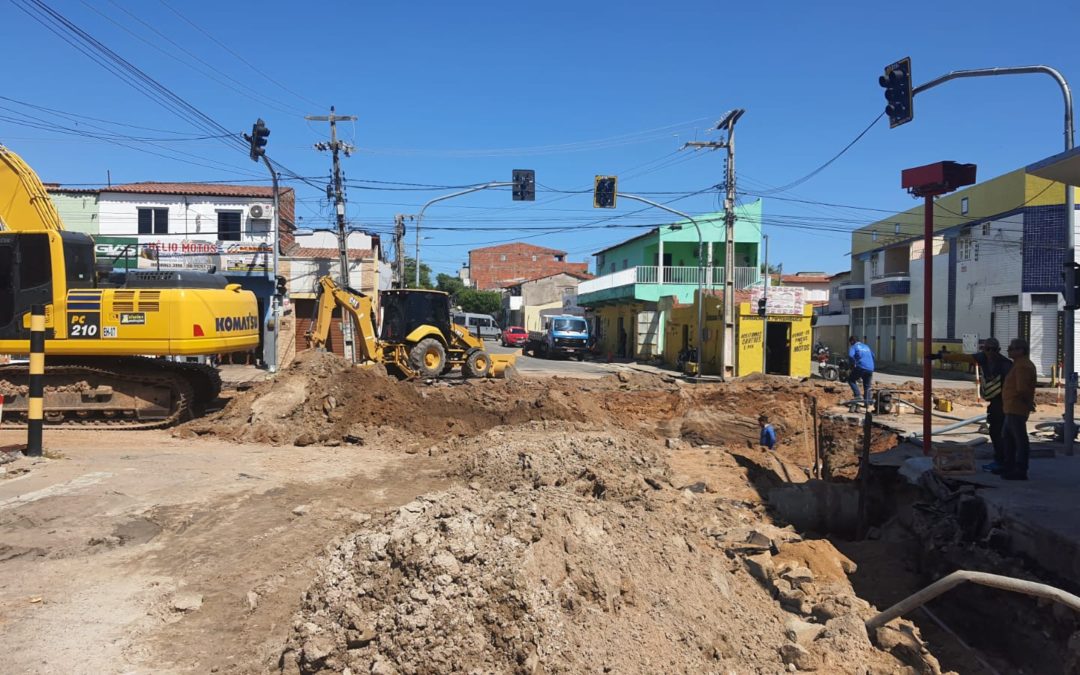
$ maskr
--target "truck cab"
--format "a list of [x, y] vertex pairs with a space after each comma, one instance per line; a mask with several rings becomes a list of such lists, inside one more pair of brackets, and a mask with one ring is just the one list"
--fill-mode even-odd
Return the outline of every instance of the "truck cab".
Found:
[[583, 317], [571, 315], [542, 316], [542, 330], [529, 330], [529, 338], [523, 351], [546, 358], [558, 355], [564, 355], [572, 358], [576, 356], [580, 361], [589, 350], [590, 335], [588, 323]]

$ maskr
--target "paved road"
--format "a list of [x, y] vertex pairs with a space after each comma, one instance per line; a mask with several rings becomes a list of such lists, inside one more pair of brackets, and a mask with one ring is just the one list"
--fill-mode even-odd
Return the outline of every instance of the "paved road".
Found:
[[[595, 378], [610, 374], [621, 367], [617, 364], [610, 364], [586, 360], [582, 362], [565, 358], [545, 359], [519, 355], [516, 364], [518, 371], [528, 376], [545, 376], [560, 375], [572, 377]], [[520, 348], [504, 348], [497, 342], [489, 340], [485, 342], [487, 350], [494, 354], [520, 353]]]

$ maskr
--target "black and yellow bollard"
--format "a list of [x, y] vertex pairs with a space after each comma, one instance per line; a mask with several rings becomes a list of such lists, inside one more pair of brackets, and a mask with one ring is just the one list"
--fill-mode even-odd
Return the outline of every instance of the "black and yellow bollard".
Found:
[[43, 398], [45, 327], [45, 311], [42, 305], [32, 306], [29, 366], [28, 434], [26, 456], [41, 456], [43, 452]]

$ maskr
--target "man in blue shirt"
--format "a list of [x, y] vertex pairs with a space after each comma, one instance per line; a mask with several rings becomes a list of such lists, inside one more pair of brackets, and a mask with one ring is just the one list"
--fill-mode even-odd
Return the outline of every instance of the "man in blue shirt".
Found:
[[[867, 410], [870, 410], [871, 396], [871, 382], [875, 368], [873, 352], [870, 348], [852, 335], [849, 339], [849, 358], [852, 366], [849, 381], [854, 397], [864, 399]], [[860, 380], [863, 385], [863, 393], [861, 397], [858, 385]]]
[[761, 446], [768, 448], [773, 451], [777, 440], [774, 427], [769, 423], [769, 419], [767, 415], [763, 414], [758, 417], [760, 429], [760, 437], [759, 441]]

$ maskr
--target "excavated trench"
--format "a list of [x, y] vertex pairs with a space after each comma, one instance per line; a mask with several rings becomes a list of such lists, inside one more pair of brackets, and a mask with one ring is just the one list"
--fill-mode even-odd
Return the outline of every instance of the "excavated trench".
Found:
[[[955, 570], [974, 570], [1042, 582], [1073, 593], [1080, 591], [1078, 580], [1056, 577], [1033, 560], [1010, 551], [1009, 530], [993, 516], [975, 486], [929, 473], [921, 477], [919, 486], [910, 484], [895, 467], [872, 467], [864, 477], [859, 474], [859, 458], [863, 444], [862, 424], [836, 419], [823, 419], [820, 427], [821, 479], [798, 485], [771, 484], [766, 488], [771, 509], [805, 536], [824, 536], [859, 566], [849, 578], [858, 595], [883, 610]], [[967, 583], [952, 590], [905, 617], [916, 624], [943, 668], [963, 673], [1080, 673], [1080, 616], [1056, 603]], [[888, 448], [898, 441], [892, 434], [875, 426], [871, 443], [873, 453]], [[865, 514], [860, 521], [860, 492], [865, 504]]]

